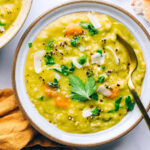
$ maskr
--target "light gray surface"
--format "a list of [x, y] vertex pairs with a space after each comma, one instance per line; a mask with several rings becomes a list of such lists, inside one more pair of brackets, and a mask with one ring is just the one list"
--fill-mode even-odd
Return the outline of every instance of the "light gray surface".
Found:
[[[31, 23], [34, 19], [44, 12], [53, 7], [63, 2], [70, 1], [68, 0], [33, 0], [33, 4], [31, 10], [31, 11], [23, 27], [14, 39], [6, 46], [0, 50], [0, 89], [5, 88], [11, 87], [11, 73], [12, 61], [16, 47], [19, 41], [19, 40], [26, 29]], [[147, 127], [146, 126], [144, 121], [142, 121], [139, 125], [128, 134], [116, 141], [99, 147], [89, 148], [87, 149], [90, 150], [138, 150], [150, 150], [150, 133]], [[135, 15], [133, 11], [130, 6], [131, 1], [129, 0], [106, 0], [114, 3], [126, 9]], [[143, 17], [139, 16], [137, 17], [147, 29], [150, 34], [150, 24], [145, 21]], [[86, 149], [88, 148], [84, 148], [82, 149]]]

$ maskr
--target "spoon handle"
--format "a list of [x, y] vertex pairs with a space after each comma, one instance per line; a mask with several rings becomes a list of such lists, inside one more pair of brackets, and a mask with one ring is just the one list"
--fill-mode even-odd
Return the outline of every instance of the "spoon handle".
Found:
[[146, 122], [149, 129], [150, 131], [150, 116], [149, 118], [148, 114], [145, 109], [137, 93], [135, 89], [130, 89], [131, 92], [133, 96], [135, 101], [136, 101], [136, 103], [138, 106], [142, 114], [145, 121]]

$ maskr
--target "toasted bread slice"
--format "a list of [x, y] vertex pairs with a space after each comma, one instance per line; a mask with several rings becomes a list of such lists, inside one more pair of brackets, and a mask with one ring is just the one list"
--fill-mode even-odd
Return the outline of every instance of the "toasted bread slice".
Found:
[[138, 14], [142, 14], [143, 12], [143, 0], [133, 0], [132, 4], [131, 4], [133, 7], [134, 11]]
[[143, 0], [143, 12], [145, 16], [145, 17], [150, 23], [150, 0]]

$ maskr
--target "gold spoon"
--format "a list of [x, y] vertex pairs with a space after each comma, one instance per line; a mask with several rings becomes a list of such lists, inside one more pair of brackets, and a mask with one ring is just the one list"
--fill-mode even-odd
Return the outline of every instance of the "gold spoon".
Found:
[[117, 35], [117, 40], [124, 45], [124, 48], [125, 46], [129, 54], [130, 58], [129, 73], [129, 77], [128, 75], [129, 80], [128, 81], [128, 85], [129, 89], [133, 96], [135, 101], [139, 108], [145, 121], [146, 121], [148, 127], [150, 130], [150, 117], [149, 117], [147, 112], [142, 103], [139, 96], [138, 95], [132, 82], [132, 75], [135, 70], [136, 70], [138, 63], [137, 57], [134, 51], [134, 50], [130, 44], [124, 40], [121, 36]]

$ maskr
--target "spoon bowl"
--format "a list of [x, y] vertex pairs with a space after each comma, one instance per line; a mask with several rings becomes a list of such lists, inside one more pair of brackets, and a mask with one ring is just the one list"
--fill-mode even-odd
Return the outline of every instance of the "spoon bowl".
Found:
[[146, 110], [143, 105], [133, 84], [132, 79], [132, 75], [133, 73], [136, 69], [138, 65], [138, 62], [137, 57], [134, 50], [131, 45], [127, 42], [119, 35], [117, 35], [118, 42], [119, 40], [124, 46], [124, 48], [125, 46], [129, 55], [130, 62], [129, 69], [128, 81], [128, 85], [129, 89], [133, 96], [135, 101], [138, 106], [138, 107], [140, 110], [144, 119], [147, 124], [147, 125], [150, 130], [150, 119], [147, 112], [146, 111]]

